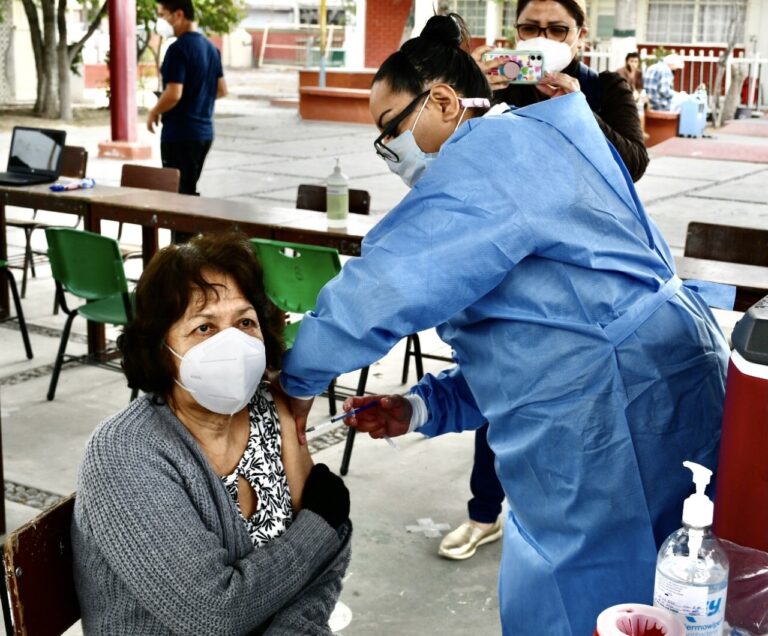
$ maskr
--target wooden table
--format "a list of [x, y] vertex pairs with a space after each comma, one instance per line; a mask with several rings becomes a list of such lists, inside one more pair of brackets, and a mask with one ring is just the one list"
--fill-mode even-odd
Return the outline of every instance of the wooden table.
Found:
[[191, 233], [232, 229], [241, 231], [250, 236], [314, 244], [332, 247], [347, 255], [359, 255], [361, 242], [367, 231], [375, 225], [379, 218], [362, 215], [350, 215], [347, 229], [327, 228], [326, 214], [289, 207], [267, 206], [262, 203], [200, 197], [130, 188], [121, 188], [119, 192], [92, 202], [89, 223], [92, 231], [99, 232], [103, 220], [132, 223], [142, 226], [143, 256], [146, 264], [157, 249], [157, 229], [162, 228]]
[[[208, 198], [134, 188], [99, 186], [95, 188], [57, 193], [50, 191], [49, 184], [22, 187], [0, 186], [0, 260], [7, 256], [5, 209], [7, 205], [66, 213], [83, 216], [86, 230], [100, 233], [103, 219], [136, 224], [142, 226], [142, 248], [145, 265], [158, 249], [158, 229], [162, 228], [192, 233], [232, 229], [241, 231], [250, 236], [335, 247], [344, 255], [359, 255], [361, 242], [366, 233], [378, 222], [378, 218], [362, 215], [350, 215], [347, 229], [328, 229], [325, 214], [312, 211], [225, 199]], [[88, 328], [89, 354], [103, 352], [105, 345], [103, 326], [89, 323]], [[7, 281], [3, 277], [0, 281], [0, 318], [9, 313]]]
[[768, 293], [768, 267], [757, 266], [680, 256], [676, 256], [675, 261], [678, 275], [682, 280], [691, 279], [702, 280], [735, 286], [737, 289], [735, 309], [743, 312]]
[[[90, 206], [93, 201], [115, 195], [120, 192], [123, 188], [107, 186], [101, 186], [91, 189], [84, 189], [62, 192], [52, 192], [47, 184], [29, 186], [14, 186], [0, 185], [0, 260], [7, 259], [6, 212], [6, 206], [11, 205], [25, 208], [59, 212], [84, 217], [85, 229], [89, 229], [89, 216]], [[9, 312], [9, 300], [7, 280], [3, 276], [0, 282], [0, 318], [6, 317]], [[90, 338], [94, 327], [89, 322], [88, 329]]]

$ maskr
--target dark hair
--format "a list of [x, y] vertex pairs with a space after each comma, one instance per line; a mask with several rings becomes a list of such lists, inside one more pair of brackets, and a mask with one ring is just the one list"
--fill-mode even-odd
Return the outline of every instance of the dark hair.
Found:
[[[583, 27], [586, 21], [586, 15], [582, 0], [554, 0], [559, 4], [564, 7], [569, 14], [574, 18], [578, 27]], [[520, 15], [532, 0], [517, 0], [516, 18], [519, 19]]]
[[468, 31], [462, 18], [456, 14], [431, 16], [419, 36], [407, 41], [394, 53], [385, 60], [375, 75], [372, 84], [385, 79], [394, 93], [404, 92], [415, 96], [423, 92], [428, 85], [437, 82], [443, 82], [453, 87], [461, 96], [491, 98], [491, 90], [489, 84], [482, 71], [462, 45], [469, 39]]
[[158, 3], [171, 13], [182, 10], [186, 19], [191, 21], [195, 21], [195, 12], [192, 0], [159, 0]]
[[625, 58], [625, 63], [634, 58], [640, 59], [640, 54], [637, 52], [628, 52]]
[[172, 355], [164, 345], [167, 332], [175, 322], [183, 316], [195, 291], [201, 290], [207, 299], [218, 295], [218, 289], [204, 278], [204, 270], [220, 272], [232, 277], [246, 298], [255, 308], [264, 339], [268, 367], [275, 369], [280, 368], [284, 349], [283, 338], [284, 314], [268, 299], [263, 286], [263, 270], [255, 256], [245, 235], [238, 233], [200, 234], [185, 244], [168, 246], [156, 253], [143, 272], [135, 291], [135, 314], [116, 341], [123, 357], [122, 366], [130, 387], [166, 398], [173, 388], [176, 368]]

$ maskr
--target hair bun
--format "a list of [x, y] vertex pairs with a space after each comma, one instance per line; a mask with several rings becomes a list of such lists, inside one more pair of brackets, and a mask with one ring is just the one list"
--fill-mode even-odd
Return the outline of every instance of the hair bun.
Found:
[[465, 37], [466, 30], [466, 26], [463, 20], [459, 15], [451, 13], [447, 15], [435, 15], [430, 18], [420, 33], [420, 37], [442, 45], [457, 48], [461, 47]]

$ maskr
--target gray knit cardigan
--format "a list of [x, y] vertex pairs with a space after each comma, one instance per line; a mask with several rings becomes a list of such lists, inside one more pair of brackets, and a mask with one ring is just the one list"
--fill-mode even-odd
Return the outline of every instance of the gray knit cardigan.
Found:
[[189, 634], [214, 635], [259, 634], [277, 635], [331, 634], [326, 624], [341, 590], [341, 580], [349, 562], [351, 527], [347, 522], [338, 532], [312, 511], [301, 510], [283, 536], [255, 550], [233, 502], [192, 436], [166, 405], [156, 405], [145, 395], [97, 428], [87, 445], [80, 472], [72, 529], [75, 577], [85, 634]]

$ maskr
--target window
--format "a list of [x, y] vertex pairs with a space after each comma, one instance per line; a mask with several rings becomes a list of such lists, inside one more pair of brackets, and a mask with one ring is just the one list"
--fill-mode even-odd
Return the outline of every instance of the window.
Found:
[[467, 24], [471, 37], [484, 37], [486, 32], [486, 14], [487, 0], [454, 0], [452, 10], [463, 18]]
[[741, 43], [744, 38], [744, 26], [747, 0], [649, 0], [648, 10], [647, 33], [646, 37], [648, 41], [674, 44], [697, 43], [723, 43], [728, 40], [729, 26], [734, 17], [738, 18], [736, 41]]

